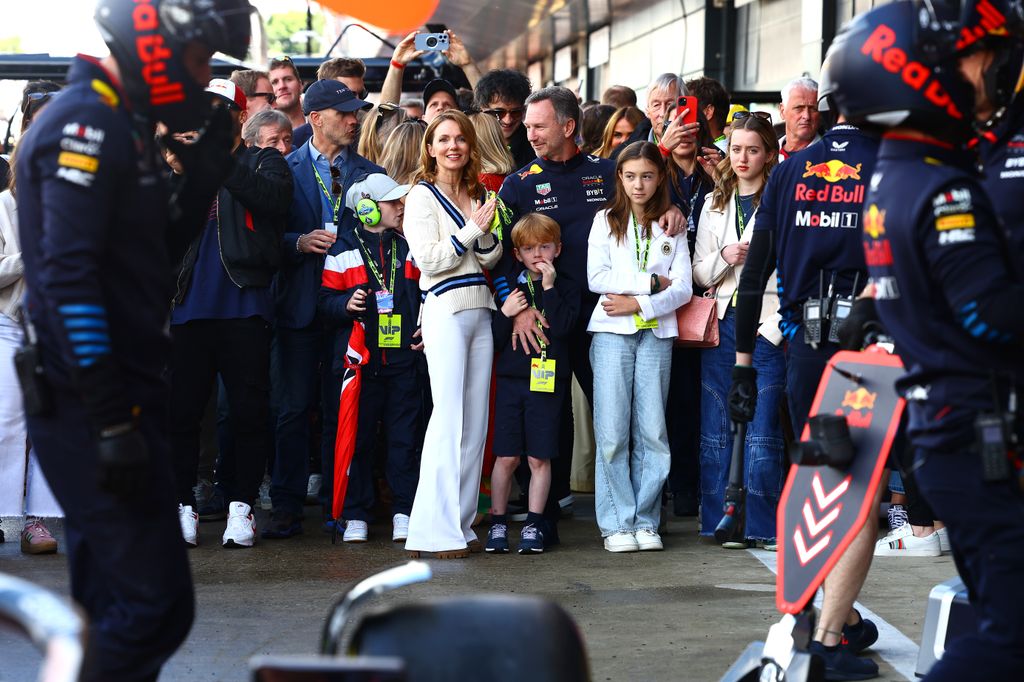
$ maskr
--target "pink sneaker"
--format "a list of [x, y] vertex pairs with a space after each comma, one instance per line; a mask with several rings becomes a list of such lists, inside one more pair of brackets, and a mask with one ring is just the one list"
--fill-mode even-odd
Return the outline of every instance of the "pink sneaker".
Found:
[[26, 554], [43, 554], [56, 553], [58, 548], [58, 543], [51, 533], [39, 519], [33, 519], [27, 522], [21, 534], [21, 551]]

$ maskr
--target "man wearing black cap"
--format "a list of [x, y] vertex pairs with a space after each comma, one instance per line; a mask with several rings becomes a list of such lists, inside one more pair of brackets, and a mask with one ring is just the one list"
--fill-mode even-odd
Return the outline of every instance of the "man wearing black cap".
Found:
[[234, 164], [209, 211], [206, 227], [190, 245], [179, 267], [171, 319], [172, 352], [169, 365], [171, 386], [170, 427], [180, 522], [186, 545], [197, 545], [198, 520], [193, 491], [197, 476], [200, 422], [217, 374], [221, 375], [227, 394], [234, 447], [230, 454], [223, 451], [218, 485], [231, 485], [222, 492], [229, 503], [227, 526], [221, 541], [225, 547], [251, 547], [255, 539], [255, 526], [250, 505], [259, 488], [270, 452], [269, 411], [270, 326], [273, 320], [273, 302], [270, 286], [281, 259], [280, 242], [293, 188], [287, 164], [278, 149], [243, 146], [240, 133], [247, 114], [247, 101], [242, 89], [229, 80], [213, 79], [207, 88], [217, 106], [227, 107], [232, 118]]
[[428, 124], [439, 114], [449, 109], [458, 109], [456, 88], [446, 79], [434, 79], [427, 83], [423, 93], [424, 109], [423, 120]]
[[334, 80], [317, 80], [307, 89], [302, 108], [312, 128], [312, 138], [286, 157], [292, 172], [294, 191], [282, 245], [285, 256], [276, 284], [276, 316], [271, 365], [274, 402], [277, 407], [276, 450], [271, 491], [274, 509], [270, 524], [262, 531], [263, 538], [288, 538], [302, 532], [301, 515], [308, 482], [309, 421], [318, 364], [323, 359], [322, 391], [323, 413], [322, 461], [326, 475], [322, 494], [328, 495], [340, 388], [330, 370], [333, 354], [331, 330], [325, 330], [317, 315], [316, 306], [326, 254], [340, 231], [354, 229], [355, 215], [343, 208], [344, 198], [350, 186], [364, 176], [384, 170], [357, 154], [354, 147], [358, 125], [357, 112], [372, 107], [342, 83]]

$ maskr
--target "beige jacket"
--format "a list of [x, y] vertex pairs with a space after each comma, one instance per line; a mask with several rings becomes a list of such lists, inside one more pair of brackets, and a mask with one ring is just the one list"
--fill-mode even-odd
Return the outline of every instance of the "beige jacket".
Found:
[[[739, 242], [736, 232], [736, 201], [732, 197], [723, 210], [712, 208], [712, 192], [706, 196], [698, 228], [693, 263], [693, 280], [695, 284], [705, 288], [716, 287], [718, 319], [724, 318], [734, 294], [737, 290], [742, 267], [729, 265], [721, 256], [722, 249], [731, 244]], [[775, 290], [778, 274], [773, 271], [765, 291], [759, 323], [758, 333], [776, 346], [781, 345], [782, 335], [779, 326], [779, 300]], [[756, 217], [756, 210], [743, 231], [743, 242], [748, 244], [753, 234]]]
[[20, 315], [20, 307], [25, 291], [25, 281], [23, 275], [23, 264], [18, 235], [18, 225], [15, 200], [10, 191], [5, 189], [0, 195], [0, 313], [12, 319], [17, 319]]

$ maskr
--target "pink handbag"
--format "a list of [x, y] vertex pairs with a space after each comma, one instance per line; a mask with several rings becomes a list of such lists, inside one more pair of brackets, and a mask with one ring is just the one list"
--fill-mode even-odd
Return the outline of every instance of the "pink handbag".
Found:
[[703, 297], [694, 297], [686, 304], [676, 310], [678, 334], [675, 346], [679, 347], [702, 348], [716, 347], [719, 343], [719, 335], [717, 311], [717, 301], [714, 289], [704, 293]]

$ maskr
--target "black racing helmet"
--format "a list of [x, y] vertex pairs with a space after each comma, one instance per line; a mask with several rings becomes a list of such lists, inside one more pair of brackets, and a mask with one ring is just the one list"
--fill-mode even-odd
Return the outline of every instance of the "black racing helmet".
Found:
[[993, 54], [992, 62], [984, 72], [984, 85], [987, 97], [996, 109], [995, 114], [986, 125], [993, 125], [1000, 120], [1007, 107], [1018, 97], [1024, 85], [1024, 0], [964, 0], [960, 12], [958, 37], [955, 46], [955, 57], [963, 57], [982, 49], [991, 50]]
[[210, 107], [209, 98], [204, 93], [205, 83], [198, 83], [187, 70], [183, 58], [186, 46], [193, 41], [201, 43], [213, 52], [221, 52], [239, 59], [245, 58], [250, 40], [252, 7], [247, 0], [98, 0], [95, 18], [104, 40], [118, 63], [124, 88], [134, 110], [152, 121], [163, 121], [172, 132], [195, 130], [205, 122]]
[[825, 61], [828, 78], [827, 95], [849, 122], [884, 127], [907, 126], [952, 142], [966, 140], [971, 134], [973, 89], [959, 74], [955, 61], [938, 58], [955, 40], [956, 16], [922, 10], [921, 5], [910, 0], [895, 0], [856, 17], [843, 27], [831, 45]]

